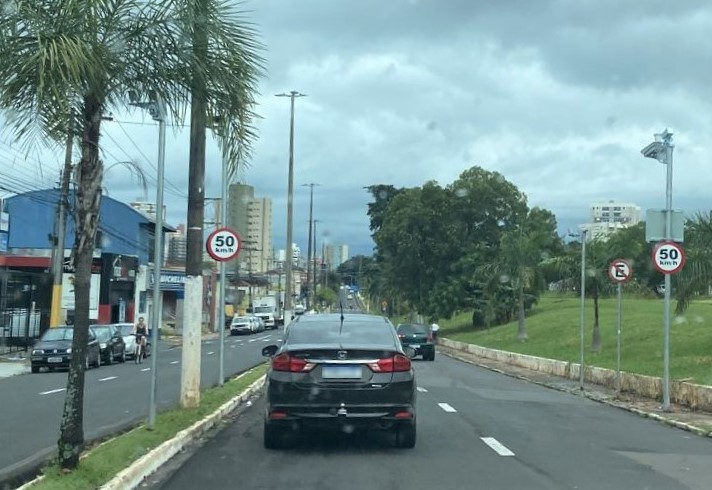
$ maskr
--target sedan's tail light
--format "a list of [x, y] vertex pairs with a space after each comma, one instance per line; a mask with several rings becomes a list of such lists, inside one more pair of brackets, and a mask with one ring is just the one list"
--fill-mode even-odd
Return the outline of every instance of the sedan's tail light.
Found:
[[392, 357], [381, 359], [376, 362], [369, 364], [369, 368], [374, 372], [403, 372], [411, 370], [411, 362], [409, 358], [401, 354], [397, 354]]
[[315, 367], [314, 363], [309, 362], [305, 359], [291, 356], [287, 353], [282, 353], [272, 359], [272, 369], [276, 371], [297, 372], [309, 372]]

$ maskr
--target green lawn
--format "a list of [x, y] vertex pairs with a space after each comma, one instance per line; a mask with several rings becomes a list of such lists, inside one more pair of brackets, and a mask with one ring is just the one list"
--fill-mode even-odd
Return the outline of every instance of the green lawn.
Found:
[[45, 479], [31, 488], [59, 490], [90, 489], [98, 488], [131, 463], [176, 434], [211, 413], [223, 404], [244, 390], [265, 373], [265, 364], [254, 368], [243, 376], [226, 382], [222, 388], [210, 388], [202, 392], [200, 408], [192, 409], [173, 409], [157, 414], [155, 429], [151, 431], [142, 425], [97, 447], [81, 460], [78, 469], [63, 475], [55, 464], [44, 469]]
[[[579, 362], [579, 334], [580, 302], [577, 297], [548, 294], [542, 297], [527, 318], [528, 341], [520, 342], [516, 339], [517, 321], [487, 330], [475, 331], [471, 326], [471, 312], [464, 313], [438, 323], [441, 327], [440, 335], [451, 339], [497, 349], [562, 360]], [[673, 317], [671, 323], [671, 377], [675, 379], [691, 378], [691, 382], [712, 385], [712, 301], [694, 301], [681, 317]], [[626, 297], [624, 292], [622, 331], [622, 370], [661, 377], [662, 369], [662, 338], [663, 300]], [[616, 342], [616, 298], [600, 300], [600, 322], [602, 342], [601, 352], [597, 354], [590, 351], [593, 320], [593, 303], [590, 299], [586, 301], [586, 363], [607, 368], [615, 368]]]

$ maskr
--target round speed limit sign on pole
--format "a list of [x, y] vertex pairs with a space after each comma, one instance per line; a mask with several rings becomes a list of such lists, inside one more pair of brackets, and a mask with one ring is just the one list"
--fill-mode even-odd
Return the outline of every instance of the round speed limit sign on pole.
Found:
[[678, 273], [683, 267], [685, 263], [685, 256], [684, 251], [681, 245], [675, 242], [669, 241], [658, 242], [653, 248], [652, 255], [653, 263], [658, 271], [666, 275], [670, 275]]
[[222, 262], [231, 260], [238, 256], [242, 244], [239, 235], [231, 229], [226, 227], [222, 227], [217, 229], [210, 234], [206, 241], [206, 249], [208, 253], [214, 260]]

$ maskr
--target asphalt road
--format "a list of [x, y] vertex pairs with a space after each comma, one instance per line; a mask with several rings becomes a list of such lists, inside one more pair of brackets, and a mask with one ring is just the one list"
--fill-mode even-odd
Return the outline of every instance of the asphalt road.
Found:
[[184, 464], [171, 473], [165, 468], [162, 483], [152, 483], [151, 487], [175, 490], [200, 488], [293, 489], [459, 489], [472, 488], [495, 489], [709, 489], [712, 485], [712, 441], [584, 398], [552, 390], [440, 356], [433, 362], [415, 362], [419, 390], [417, 405], [418, 439], [415, 449], [396, 449], [389, 435], [380, 433], [355, 434], [312, 432], [303, 435], [293, 448], [276, 451], [264, 450], [262, 444], [262, 400], [254, 404], [186, 459]]
[[[32, 467], [55, 451], [65, 394], [67, 371], [50, 373], [26, 374], [0, 379], [0, 478], [1, 482]], [[139, 365], [130, 360], [125, 364], [115, 364], [88, 371], [86, 377], [85, 402], [85, 440], [91, 440], [121, 429], [147, 417], [148, 408], [151, 358]], [[229, 376], [264, 361], [261, 355], [261, 348], [281, 338], [281, 330], [269, 330], [262, 333], [232, 337], [226, 334], [225, 361], [225, 374]], [[179, 400], [181, 349], [162, 342], [159, 346], [157, 396], [159, 410], [175, 406]], [[201, 378], [203, 387], [217, 384], [218, 360], [218, 340], [203, 342]]]

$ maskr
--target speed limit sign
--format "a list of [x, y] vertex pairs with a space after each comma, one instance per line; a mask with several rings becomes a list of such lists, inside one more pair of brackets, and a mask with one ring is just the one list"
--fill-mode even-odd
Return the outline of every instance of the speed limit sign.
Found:
[[228, 261], [238, 256], [242, 244], [239, 235], [230, 228], [224, 227], [217, 229], [210, 234], [206, 241], [206, 249], [209, 255], [216, 261]]
[[675, 242], [669, 241], [658, 242], [653, 248], [652, 255], [653, 263], [657, 270], [663, 274], [670, 275], [678, 273], [683, 267], [685, 263], [685, 256], [684, 251], [681, 245]]

